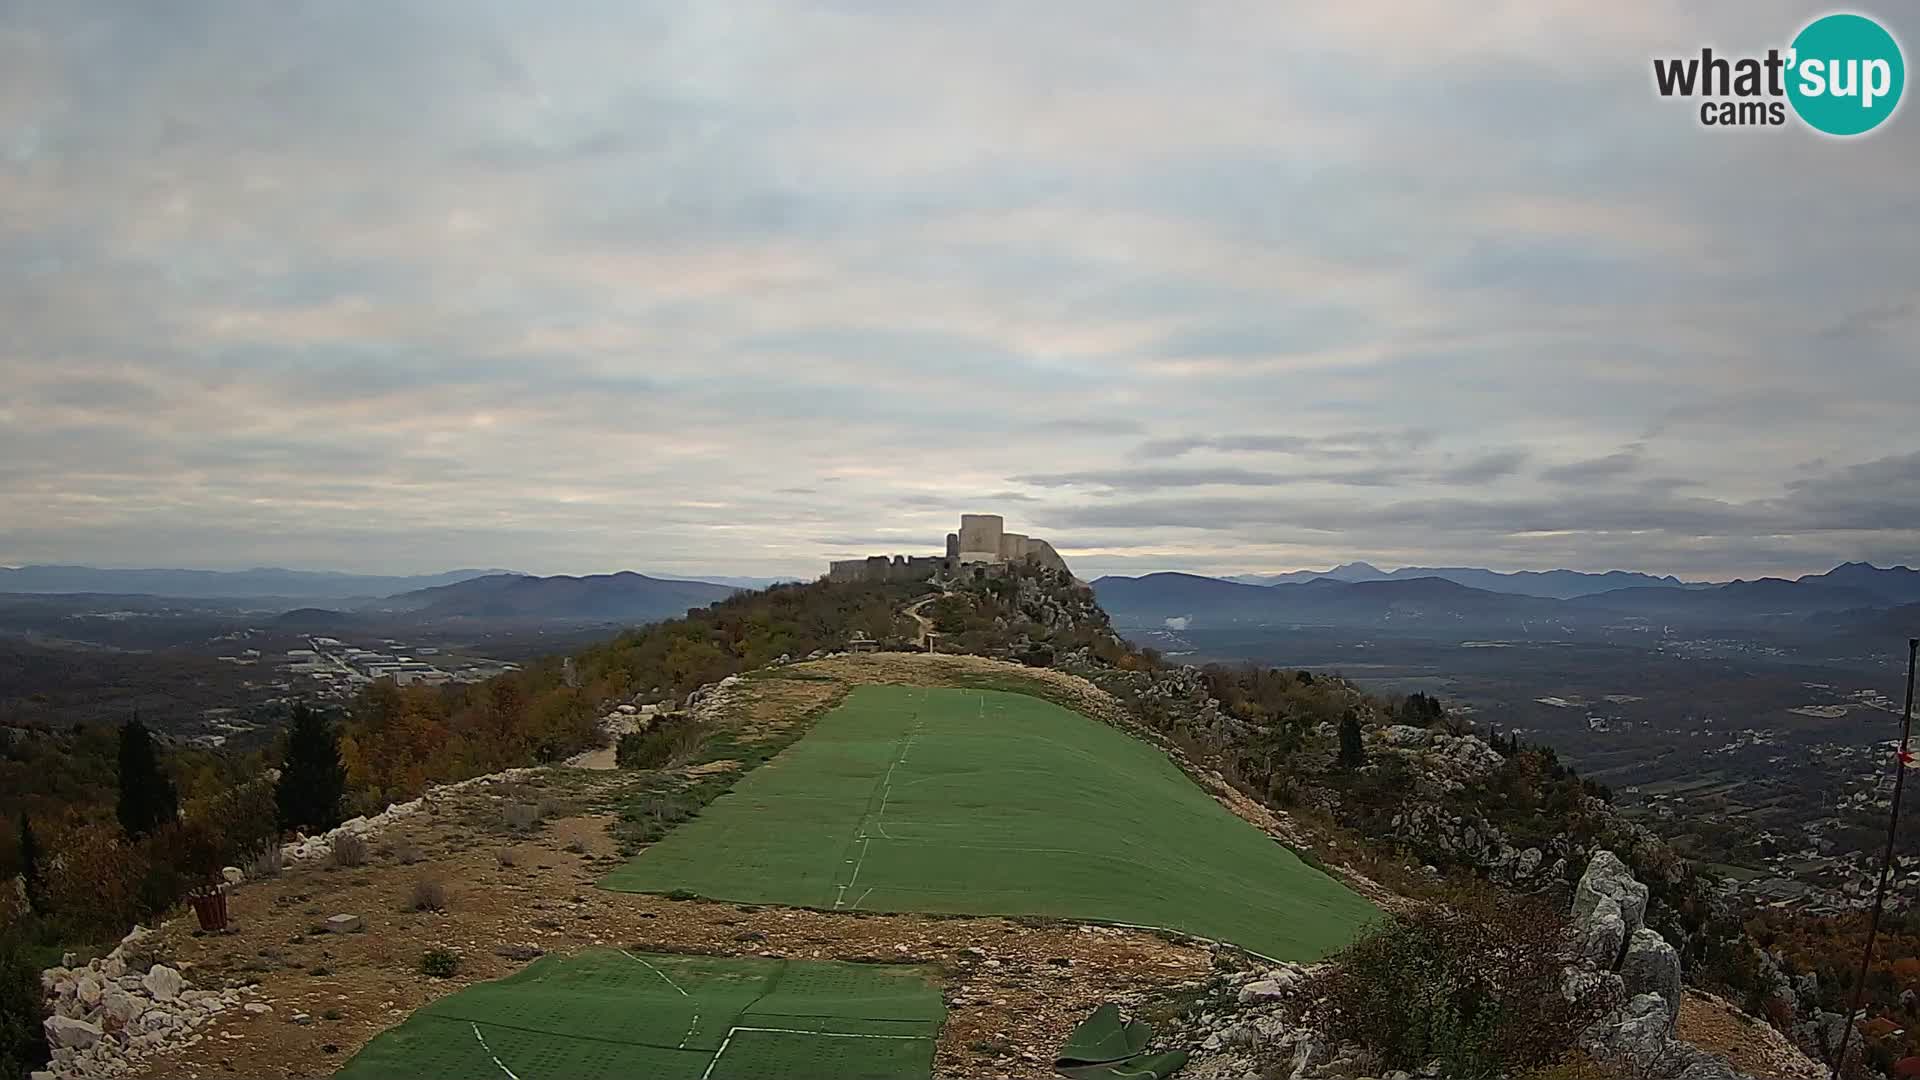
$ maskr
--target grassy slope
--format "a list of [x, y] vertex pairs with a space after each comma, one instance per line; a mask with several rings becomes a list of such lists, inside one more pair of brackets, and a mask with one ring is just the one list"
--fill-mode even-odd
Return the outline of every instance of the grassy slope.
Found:
[[1227, 941], [1282, 959], [1316, 959], [1346, 944], [1376, 912], [1368, 903], [1221, 808], [1153, 748], [1107, 726], [1026, 695], [963, 690], [860, 686], [809, 735], [602, 884], [615, 890], [664, 892], [683, 889], [722, 900], [861, 910], [1054, 916], [1156, 926]]

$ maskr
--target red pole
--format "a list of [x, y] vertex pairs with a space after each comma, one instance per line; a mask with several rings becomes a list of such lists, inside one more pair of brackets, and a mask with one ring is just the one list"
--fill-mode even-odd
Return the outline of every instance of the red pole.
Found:
[[1904, 779], [1907, 767], [1914, 701], [1916, 656], [1920, 656], [1920, 639], [1909, 639], [1909, 659], [1900, 748], [1895, 764], [1895, 780], [1887, 839], [1880, 878], [1877, 888], [1865, 947], [1850, 1007], [1844, 1022], [1841, 1041], [1832, 1061], [1833, 1076], [1838, 1080], [1855, 1022], [1854, 1017], [1860, 1010], [1878, 928], [1890, 880]]

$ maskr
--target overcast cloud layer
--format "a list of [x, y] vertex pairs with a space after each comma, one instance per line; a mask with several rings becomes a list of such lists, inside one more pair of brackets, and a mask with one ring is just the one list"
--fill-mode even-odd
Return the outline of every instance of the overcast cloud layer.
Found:
[[[313, 567], [410, 572], [480, 564], [541, 572], [816, 573], [831, 556], [935, 549], [960, 511], [1002, 511], [1012, 528], [1050, 537], [1081, 571], [1275, 571], [1342, 560], [1751, 575], [1920, 558], [1920, 126], [1911, 101], [1882, 132], [1847, 143], [1792, 129], [1713, 130], [1651, 91], [1650, 57], [1778, 46], [1824, 5], [1517, 0], [1469, 5], [1086, 2], [258, 3], [0, 3], [0, 563]], [[1920, 23], [1884, 10], [1916, 63]]]

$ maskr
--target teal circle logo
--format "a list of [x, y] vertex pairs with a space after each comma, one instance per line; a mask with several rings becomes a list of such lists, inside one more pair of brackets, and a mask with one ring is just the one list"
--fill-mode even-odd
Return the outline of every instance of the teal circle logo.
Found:
[[1886, 120], [1896, 110], [1904, 88], [1904, 61], [1898, 42], [1878, 22], [1860, 15], [1846, 13], [1823, 16], [1804, 27], [1792, 42], [1787, 94], [1795, 112], [1811, 127], [1826, 134], [1845, 137], [1869, 132]]

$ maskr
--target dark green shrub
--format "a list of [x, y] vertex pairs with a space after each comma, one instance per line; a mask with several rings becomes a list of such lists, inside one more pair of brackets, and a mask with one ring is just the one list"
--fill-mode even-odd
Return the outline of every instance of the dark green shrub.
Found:
[[450, 978], [458, 972], [460, 965], [460, 958], [456, 953], [443, 947], [436, 946], [424, 951], [419, 966], [422, 974], [435, 978]]
[[43, 1029], [45, 1008], [40, 979], [40, 964], [33, 958], [21, 932], [9, 929], [0, 933], [0, 1076], [23, 1076], [44, 1066], [50, 1056]]
[[1437, 1058], [1451, 1077], [1485, 1077], [1548, 1066], [1573, 1048], [1575, 1037], [1614, 1004], [1607, 992], [1596, 987], [1569, 1000], [1562, 994], [1562, 963], [1571, 946], [1571, 927], [1565, 916], [1543, 902], [1506, 896], [1483, 887], [1455, 891], [1445, 904], [1428, 905], [1412, 916], [1376, 927], [1342, 953], [1314, 991], [1320, 1020], [1338, 1040], [1357, 1042], [1378, 1055], [1384, 1067], [1416, 1070]]

